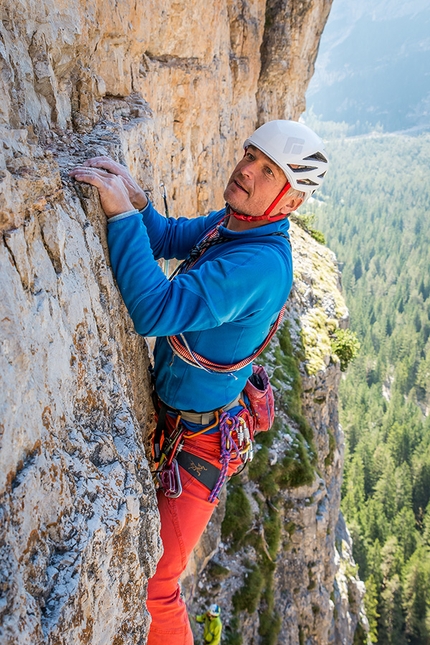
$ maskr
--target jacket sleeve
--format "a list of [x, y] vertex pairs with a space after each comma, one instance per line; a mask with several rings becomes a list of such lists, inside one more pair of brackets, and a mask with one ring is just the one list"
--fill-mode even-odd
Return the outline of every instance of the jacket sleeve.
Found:
[[[239, 321], [253, 315], [271, 303], [273, 310], [280, 309], [288, 294], [292, 279], [292, 262], [263, 244], [252, 246], [243, 244], [240, 249], [236, 248], [230, 253], [225, 252], [214, 260], [205, 262], [198, 267], [178, 276], [171, 282], [165, 277], [154, 257], [147, 230], [140, 213], [136, 212], [124, 219], [111, 222], [108, 227], [108, 241], [113, 271], [123, 298], [138, 333], [147, 336], [165, 336], [190, 331], [206, 330], [234, 320]], [[273, 283], [282, 284], [282, 289], [273, 289]]]

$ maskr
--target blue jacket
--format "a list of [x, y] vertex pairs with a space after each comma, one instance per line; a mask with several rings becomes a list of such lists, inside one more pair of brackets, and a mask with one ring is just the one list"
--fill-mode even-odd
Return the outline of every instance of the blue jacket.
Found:
[[156, 261], [160, 258], [183, 260], [190, 250], [226, 214], [224, 209], [204, 217], [171, 219], [164, 218], [149, 203], [142, 212], [135, 211], [111, 218], [108, 225], [108, 241], [113, 272], [137, 332], [145, 336], [158, 336], [154, 356], [157, 393], [164, 402], [177, 409], [204, 412], [216, 409], [235, 399], [243, 388], [253, 369], [250, 365], [232, 374], [209, 373], [186, 363], [173, 353], [165, 337], [184, 333], [190, 348], [215, 363], [232, 364], [249, 356], [264, 340], [289, 294], [292, 283], [292, 258], [290, 245], [286, 237], [269, 234], [280, 231], [288, 236], [289, 223], [287, 219], [243, 232], [233, 232], [221, 226], [221, 232], [227, 241], [209, 248], [192, 269], [169, 282]]

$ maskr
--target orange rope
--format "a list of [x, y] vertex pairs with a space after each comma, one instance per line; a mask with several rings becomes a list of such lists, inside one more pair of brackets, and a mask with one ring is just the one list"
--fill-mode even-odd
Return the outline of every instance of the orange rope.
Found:
[[285, 312], [286, 305], [284, 305], [278, 315], [276, 320], [262, 344], [254, 351], [252, 355], [236, 363], [228, 365], [217, 364], [204, 357], [196, 352], [190, 352], [180, 340], [177, 336], [168, 336], [167, 339], [173, 351], [187, 362], [191, 364], [213, 372], [224, 373], [240, 370], [248, 365], [265, 349], [273, 337], [279, 327]]

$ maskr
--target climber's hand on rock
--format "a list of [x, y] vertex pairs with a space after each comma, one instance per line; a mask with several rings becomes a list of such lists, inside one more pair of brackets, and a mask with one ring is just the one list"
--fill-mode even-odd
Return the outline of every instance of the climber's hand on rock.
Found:
[[102, 169], [92, 168], [85, 166], [78, 166], [69, 173], [71, 177], [80, 182], [87, 183], [98, 188], [101, 205], [108, 218], [135, 209], [129, 197], [127, 189], [121, 177]]
[[147, 205], [147, 199], [144, 192], [133, 178], [127, 168], [121, 164], [106, 156], [92, 158], [87, 160], [83, 165], [94, 168], [103, 169], [121, 178], [127, 189], [130, 200], [136, 209], [141, 210]]

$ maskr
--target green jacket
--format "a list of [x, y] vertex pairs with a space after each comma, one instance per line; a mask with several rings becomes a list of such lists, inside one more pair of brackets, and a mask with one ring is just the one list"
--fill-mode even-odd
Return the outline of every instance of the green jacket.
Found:
[[196, 616], [196, 621], [200, 623], [204, 622], [204, 626], [203, 643], [209, 643], [212, 645], [219, 645], [221, 641], [222, 623], [220, 617], [211, 617], [206, 613], [201, 615]]

